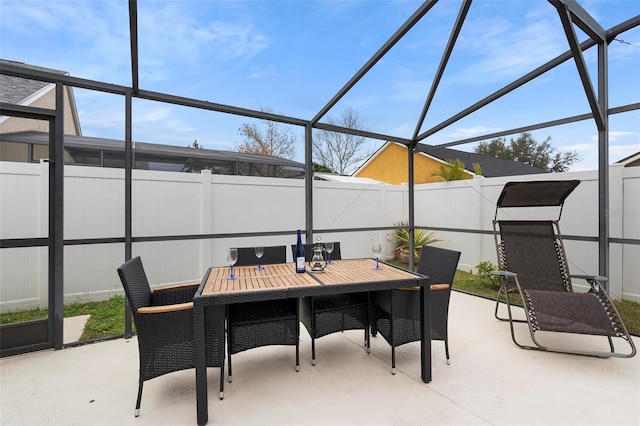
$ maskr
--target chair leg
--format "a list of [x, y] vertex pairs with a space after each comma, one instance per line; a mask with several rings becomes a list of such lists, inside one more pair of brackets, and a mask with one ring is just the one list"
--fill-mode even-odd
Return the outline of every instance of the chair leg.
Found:
[[395, 340], [394, 331], [395, 327], [394, 300], [394, 294], [392, 290], [391, 295], [391, 303], [389, 321], [390, 319], [390, 335], [392, 354], [392, 375], [396, 375], [395, 366]]
[[219, 399], [222, 400], [223, 400], [224, 396], [224, 360], [223, 360], [220, 367], [220, 390]]
[[369, 354], [371, 349], [370, 344], [370, 320], [371, 322], [370, 313], [370, 308], [369, 310], [370, 302], [370, 295], [371, 294], [367, 293], [367, 306], [365, 316], [366, 320], [365, 321], [365, 325], [364, 329], [365, 335], [365, 344], [367, 349], [367, 353]]
[[137, 398], [136, 407], [134, 412], [134, 416], [137, 417], [139, 416], [140, 407], [143, 388], [143, 381], [140, 381], [139, 384], [139, 388]]
[[495, 307], [494, 316], [497, 319], [501, 321], [505, 321], [509, 320], [499, 316], [498, 313], [500, 302], [500, 295], [504, 293], [506, 297], [508, 297], [506, 293], [506, 291], [504, 285], [501, 285], [497, 294], [496, 299], [496, 303]]
[[231, 346], [232, 337], [231, 334], [231, 328], [230, 326], [227, 332], [227, 340], [228, 366], [228, 380], [230, 384], [232, 381], [232, 377]]
[[300, 331], [300, 303], [296, 303], [296, 372], [299, 372], [300, 368], [299, 364], [299, 353]]
[[315, 340], [316, 329], [317, 315], [314, 310], [315, 309], [314, 304], [314, 298], [312, 297], [310, 301], [311, 307], [311, 337], [312, 359], [312, 366], [316, 366]]
[[393, 344], [391, 348], [392, 354], [392, 375], [394, 375], [396, 374], [395, 363], [395, 347]]
[[447, 364], [450, 365], [450, 357], [449, 352], [448, 341], [446, 338], [444, 341]]

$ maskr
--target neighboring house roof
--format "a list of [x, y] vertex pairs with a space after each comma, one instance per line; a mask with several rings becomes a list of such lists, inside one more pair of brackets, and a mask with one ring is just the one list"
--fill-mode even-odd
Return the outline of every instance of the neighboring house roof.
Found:
[[639, 151], [616, 162], [615, 164], [621, 164], [625, 166], [625, 167], [640, 166], [640, 151]]
[[[0, 74], [0, 102], [5, 102], [18, 105], [29, 105], [35, 100], [42, 96], [46, 93], [55, 89], [55, 84], [51, 83]], [[70, 75], [65, 71], [42, 67], [4, 59], [0, 59], [0, 68], [6, 64], [10, 64], [14, 66], [64, 75]], [[80, 124], [72, 88], [67, 86], [66, 88], [73, 117], [74, 126], [77, 134], [81, 134]]]
[[[14, 104], [23, 105], [37, 92], [49, 86], [56, 87], [51, 83], [0, 74], [0, 101]], [[0, 59], [0, 68], [5, 64], [9, 64], [25, 68], [50, 72], [63, 75], [68, 75], [69, 73], [64, 71], [35, 66], [8, 60]]]
[[[445, 164], [449, 161], [453, 161], [458, 159], [464, 163], [465, 168], [471, 177], [475, 175], [474, 164], [479, 164], [481, 169], [482, 175], [486, 177], [496, 177], [546, 173], [544, 170], [519, 162], [497, 158], [469, 152], [417, 143], [416, 152], [436, 163]], [[353, 176], [357, 176], [367, 169], [370, 165], [380, 161], [393, 161], [388, 158], [381, 160], [384, 152], [396, 146], [406, 149], [406, 145], [395, 142], [387, 142], [354, 172]], [[420, 171], [419, 165], [417, 167], [416, 172]]]
[[415, 151], [420, 152], [445, 162], [458, 159], [464, 163], [466, 169], [473, 172], [474, 168], [473, 164], [479, 164], [482, 172], [482, 175], [486, 177], [493, 177], [510, 176], [532, 174], [547, 173], [543, 170], [533, 166], [515, 161], [503, 159], [449, 148], [434, 147], [424, 144], [418, 144]]
[[[203, 169], [208, 169], [218, 174], [264, 175], [258, 172], [257, 167], [272, 167], [266, 175], [286, 177], [304, 177], [304, 164], [295, 161], [273, 156], [226, 151], [185, 147], [139, 142], [133, 142], [133, 152], [136, 163], [145, 162], [149, 165], [147, 169], [181, 171], [199, 171]], [[76, 161], [78, 165], [88, 164], [100, 165], [88, 160], [100, 160], [103, 154], [115, 159], [112, 167], [122, 167], [124, 160], [124, 142], [119, 140], [80, 136], [64, 135], [64, 147]], [[21, 132], [0, 134], [0, 141], [41, 145], [48, 145], [48, 133], [27, 131]], [[243, 167], [247, 170], [237, 171]]]

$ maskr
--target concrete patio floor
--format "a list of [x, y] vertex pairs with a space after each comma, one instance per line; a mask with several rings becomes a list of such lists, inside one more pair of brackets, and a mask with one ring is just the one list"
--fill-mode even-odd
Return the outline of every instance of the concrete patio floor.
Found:
[[[301, 371], [295, 373], [293, 347], [266, 347], [234, 355], [234, 383], [226, 383], [224, 400], [218, 400], [218, 369], [208, 369], [210, 425], [510, 425], [640, 425], [640, 356], [630, 359], [605, 359], [522, 350], [512, 343], [507, 324], [494, 319], [492, 301], [453, 292], [450, 310], [450, 333], [451, 365], [446, 364], [442, 342], [433, 342], [433, 381], [427, 385], [420, 380], [419, 342], [397, 348], [397, 375], [390, 374], [390, 348], [381, 337], [374, 338], [370, 355], [362, 347], [362, 331], [352, 331], [330, 335], [317, 340], [317, 366], [310, 365], [310, 339], [304, 328], [301, 334]], [[45, 351], [0, 359], [0, 424], [8, 425], [196, 425], [194, 370], [177, 372], [146, 382], [139, 418], [133, 416], [137, 388], [138, 354], [137, 341], [120, 339], [56, 351]], [[573, 343], [595, 344], [589, 339], [577, 338]], [[528, 330], [522, 326], [517, 329], [526, 337]]]

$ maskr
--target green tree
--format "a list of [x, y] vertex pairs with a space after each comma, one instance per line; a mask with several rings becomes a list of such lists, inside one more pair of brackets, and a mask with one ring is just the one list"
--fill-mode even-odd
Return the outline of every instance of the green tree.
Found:
[[315, 172], [330, 173], [336, 173], [334, 170], [329, 167], [328, 167], [325, 165], [314, 162], [313, 163], [313, 169]]
[[493, 157], [516, 161], [530, 165], [539, 168], [548, 172], [562, 172], [567, 171], [572, 164], [582, 159], [577, 151], [560, 152], [549, 143], [551, 137], [540, 143], [535, 140], [530, 133], [524, 132], [516, 139], [511, 138], [508, 143], [506, 138], [496, 138], [489, 142], [483, 142], [479, 143], [475, 150], [476, 153]]
[[[367, 159], [372, 153], [365, 149], [365, 138], [360, 136], [324, 130], [320, 130], [314, 133], [312, 146], [314, 158], [321, 164], [339, 174], [344, 175], [351, 174], [363, 160]], [[328, 124], [334, 125], [351, 129], [362, 130], [363, 126], [358, 114], [352, 107], [348, 106], [343, 109], [342, 114], [338, 120], [330, 117], [326, 120]]]

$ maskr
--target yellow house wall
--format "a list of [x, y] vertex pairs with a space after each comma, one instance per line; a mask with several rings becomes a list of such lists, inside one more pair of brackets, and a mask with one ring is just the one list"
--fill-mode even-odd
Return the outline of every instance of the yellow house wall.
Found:
[[[353, 176], [369, 178], [396, 185], [408, 182], [408, 173], [407, 148], [402, 145], [394, 143], [390, 143]], [[414, 153], [414, 182], [419, 183], [440, 182], [444, 180], [441, 177], [432, 175], [440, 172], [440, 167], [442, 163], [423, 154], [419, 153]], [[468, 178], [473, 177], [469, 174]]]

